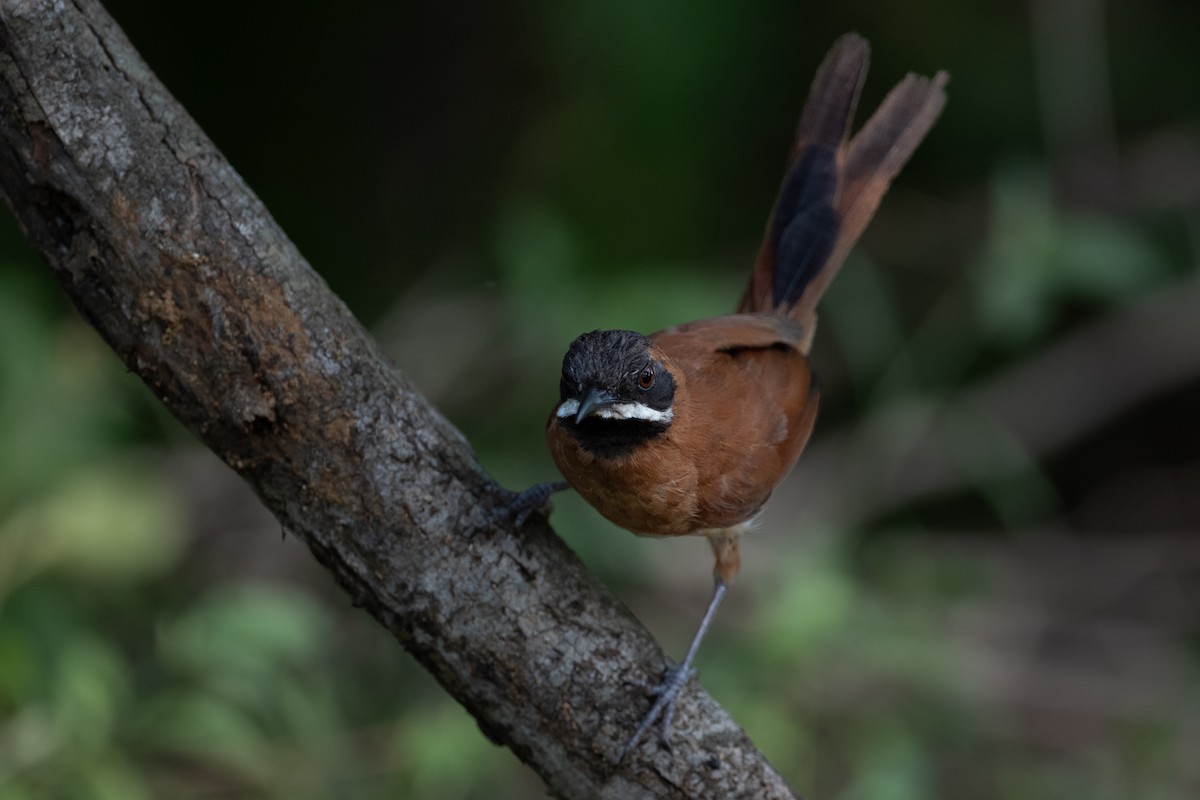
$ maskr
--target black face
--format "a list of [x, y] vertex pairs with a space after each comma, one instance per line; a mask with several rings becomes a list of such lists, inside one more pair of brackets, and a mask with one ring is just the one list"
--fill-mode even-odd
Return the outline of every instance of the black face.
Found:
[[604, 457], [621, 455], [641, 443], [663, 434], [670, 426], [676, 383], [664, 366], [653, 358], [651, 342], [646, 336], [630, 331], [594, 331], [579, 336], [571, 345], [564, 359], [560, 390], [560, 404], [555, 412], [561, 424], [571, 431], [586, 449]]

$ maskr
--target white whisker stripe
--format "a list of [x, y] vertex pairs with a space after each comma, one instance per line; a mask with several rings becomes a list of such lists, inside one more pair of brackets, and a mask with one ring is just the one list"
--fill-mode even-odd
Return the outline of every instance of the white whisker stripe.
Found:
[[669, 423], [673, 417], [673, 410], [669, 408], [661, 411], [637, 402], [623, 402], [599, 409], [595, 412], [595, 416], [608, 419], [635, 419], [663, 423]]
[[579, 403], [577, 399], [568, 399], [561, 404], [555, 412], [555, 416], [559, 418], [566, 418], [573, 417], [578, 413], [579, 407]]
[[[673, 418], [673, 410], [669, 408], [661, 411], [637, 402], [623, 402], [600, 408], [593, 412], [594, 416], [606, 419], [619, 420], [634, 419], [662, 423], [669, 423]], [[574, 418], [579, 412], [579, 401], [573, 398], [565, 401], [556, 409], [555, 416], [562, 419]]]

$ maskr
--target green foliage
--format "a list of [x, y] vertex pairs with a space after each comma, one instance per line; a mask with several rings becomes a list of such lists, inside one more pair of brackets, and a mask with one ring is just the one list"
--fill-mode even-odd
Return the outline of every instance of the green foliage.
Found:
[[77, 469], [47, 496], [15, 513], [0, 529], [0, 553], [17, 579], [21, 571], [33, 575], [52, 568], [83, 578], [115, 580], [163, 572], [176, 563], [182, 546], [182, 520], [167, 483], [154, 475], [145, 465], [114, 463], [102, 470]]
[[1008, 166], [998, 173], [994, 182], [992, 228], [979, 268], [973, 271], [975, 295], [983, 333], [1010, 347], [1025, 344], [1044, 333], [1054, 318], [1056, 306], [1067, 300], [1115, 304], [1162, 279], [1168, 270], [1165, 261], [1147, 237], [1131, 226], [1117, 225], [1093, 214], [1067, 214], [1054, 207], [1047, 175], [1035, 166]]

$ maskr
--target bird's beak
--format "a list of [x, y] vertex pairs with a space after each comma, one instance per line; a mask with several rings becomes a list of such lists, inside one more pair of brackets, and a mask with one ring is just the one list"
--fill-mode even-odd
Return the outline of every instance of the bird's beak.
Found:
[[616, 400], [611, 394], [600, 388], [592, 387], [580, 402], [578, 410], [575, 416], [575, 424], [579, 423], [596, 411], [614, 404]]

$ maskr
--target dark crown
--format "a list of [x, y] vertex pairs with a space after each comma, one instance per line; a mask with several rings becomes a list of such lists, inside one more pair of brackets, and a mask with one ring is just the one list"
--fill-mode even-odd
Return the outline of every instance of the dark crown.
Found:
[[[560, 389], [560, 402], [572, 397], [579, 398], [590, 388], [601, 388], [619, 399], [642, 403], [656, 410], [665, 410], [671, 407], [675, 391], [674, 380], [664, 366], [655, 360], [652, 354], [652, 343], [645, 335], [626, 330], [599, 330], [580, 335], [573, 341], [564, 358]], [[653, 370], [654, 384], [648, 389], [639, 387], [638, 378], [647, 367]]]

